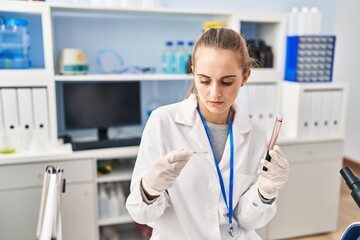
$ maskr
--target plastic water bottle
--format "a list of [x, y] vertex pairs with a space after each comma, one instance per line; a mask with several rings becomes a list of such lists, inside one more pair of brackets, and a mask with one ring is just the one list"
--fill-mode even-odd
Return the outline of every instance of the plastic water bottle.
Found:
[[171, 74], [175, 72], [174, 69], [175, 54], [174, 53], [173, 42], [169, 41], [168, 40], [165, 44], [165, 48], [162, 55], [162, 72], [164, 73]]
[[183, 41], [177, 41], [177, 46], [175, 52], [175, 73], [183, 74], [187, 73], [187, 69], [186, 67], [187, 63], [186, 58], [186, 50]]
[[116, 190], [119, 206], [119, 214], [122, 215], [120, 214], [125, 214], [126, 212], [126, 208], [125, 206], [126, 200], [122, 186], [119, 182], [116, 186]]
[[110, 192], [109, 205], [109, 216], [111, 217], [115, 217], [119, 215], [119, 203], [115, 188], [113, 186]]
[[191, 59], [192, 51], [194, 43], [193, 41], [189, 41], [187, 44], [186, 53], [185, 58], [186, 70], [187, 73], [191, 73]]
[[99, 212], [100, 218], [103, 218], [108, 217], [109, 203], [109, 199], [105, 189], [105, 187], [102, 183], [100, 186], [99, 184]]
[[8, 19], [4, 25], [0, 25], [0, 69], [21, 69], [30, 67], [29, 55], [30, 43], [30, 39], [28, 29], [28, 23], [26, 20], [18, 19]]

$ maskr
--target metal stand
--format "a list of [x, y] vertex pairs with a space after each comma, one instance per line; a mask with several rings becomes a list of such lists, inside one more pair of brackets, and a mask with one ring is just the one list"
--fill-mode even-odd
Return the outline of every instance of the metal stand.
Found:
[[61, 217], [61, 193], [65, 191], [65, 180], [63, 177], [63, 169], [51, 166], [47, 166], [45, 171], [42, 190], [40, 206], [38, 222], [36, 234], [36, 240], [62, 240]]

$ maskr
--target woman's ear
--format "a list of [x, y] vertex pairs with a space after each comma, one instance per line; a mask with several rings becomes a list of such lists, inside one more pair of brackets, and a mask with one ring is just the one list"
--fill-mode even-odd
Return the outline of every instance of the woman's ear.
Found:
[[194, 68], [192, 64], [191, 67], [191, 73], [194, 74]]
[[244, 72], [243, 76], [243, 80], [241, 86], [241, 87], [246, 83], [249, 78], [251, 74], [251, 69], [250, 68]]

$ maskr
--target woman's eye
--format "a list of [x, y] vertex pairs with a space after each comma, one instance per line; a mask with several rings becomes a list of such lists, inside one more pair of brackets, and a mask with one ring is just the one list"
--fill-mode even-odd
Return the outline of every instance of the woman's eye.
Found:
[[225, 86], [230, 86], [234, 83], [232, 82], [223, 82], [221, 83]]
[[201, 78], [199, 79], [201, 84], [210, 84], [211, 81], [209, 79], [203, 78]]

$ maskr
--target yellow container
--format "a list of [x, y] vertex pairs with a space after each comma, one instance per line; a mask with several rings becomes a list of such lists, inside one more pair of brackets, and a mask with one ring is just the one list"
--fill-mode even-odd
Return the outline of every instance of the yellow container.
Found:
[[212, 28], [220, 28], [225, 27], [225, 24], [223, 22], [217, 21], [207, 21], [203, 22], [203, 31], [205, 32]]

